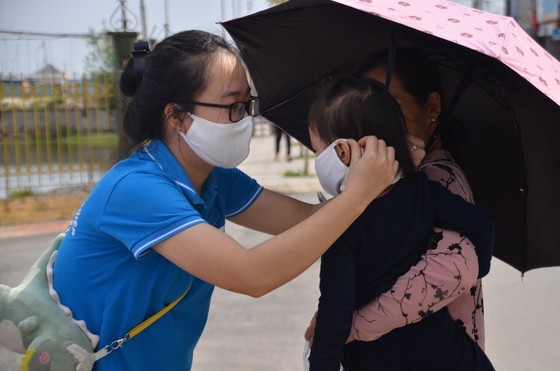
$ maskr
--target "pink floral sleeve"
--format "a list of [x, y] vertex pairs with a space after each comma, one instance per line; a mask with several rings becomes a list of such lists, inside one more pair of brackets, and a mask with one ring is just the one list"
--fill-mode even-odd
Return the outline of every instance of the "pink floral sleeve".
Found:
[[[357, 340], [372, 341], [396, 328], [419, 321], [424, 317], [446, 306], [458, 325], [465, 327], [468, 334], [484, 349], [484, 320], [481, 281], [477, 280], [478, 272], [477, 257], [472, 243], [465, 237], [455, 232], [436, 228], [426, 253], [418, 263], [396, 281], [391, 290], [383, 294], [366, 306], [355, 312], [352, 333]], [[432, 180], [438, 181], [452, 192], [473, 203], [472, 193], [464, 174], [446, 151], [435, 151], [427, 156], [420, 168]]]

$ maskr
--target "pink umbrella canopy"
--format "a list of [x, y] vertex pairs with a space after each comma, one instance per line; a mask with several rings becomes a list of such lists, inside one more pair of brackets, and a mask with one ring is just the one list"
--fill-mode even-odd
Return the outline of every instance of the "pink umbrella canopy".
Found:
[[[557, 143], [560, 136], [560, 63], [537, 44], [510, 18], [492, 14], [443, 0], [402, 1], [392, 0], [293, 0], [260, 12], [222, 23], [237, 45], [252, 77], [256, 92], [261, 98], [261, 114], [309, 147], [307, 116], [314, 85], [325, 77], [334, 73], [352, 73], [370, 54], [395, 50], [398, 61], [400, 47], [421, 48], [436, 64], [443, 82], [444, 115], [454, 116], [464, 123], [465, 135], [460, 142], [449, 145], [449, 149], [462, 155], [461, 164], [471, 184], [476, 203], [488, 211], [495, 221], [496, 235], [494, 255], [522, 272], [541, 267], [560, 266], [560, 154]], [[438, 127], [455, 126], [442, 119]]]
[[517, 73], [560, 106], [560, 62], [544, 49], [529, 35], [525, 32], [513, 18], [487, 12], [444, 0], [401, 1], [395, 0], [333, 0], [336, 2], [406, 26], [468, 48], [497, 59]]

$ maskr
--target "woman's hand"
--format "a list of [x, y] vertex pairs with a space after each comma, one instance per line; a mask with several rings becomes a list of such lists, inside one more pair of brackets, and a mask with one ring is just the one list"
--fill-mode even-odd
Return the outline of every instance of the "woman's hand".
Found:
[[425, 148], [425, 144], [423, 140], [419, 138], [409, 134], [407, 138], [409, 145], [410, 151], [410, 155], [415, 169], [419, 169], [418, 168], [426, 155]]
[[[308, 341], [310, 349], [312, 347], [315, 328], [316, 326], [316, 322], [317, 312], [315, 312], [311, 320], [309, 325], [306, 330], [304, 336], [305, 340]], [[352, 333], [353, 332], [351, 332], [346, 342], [346, 344], [350, 343], [356, 339]]]
[[343, 193], [354, 195], [365, 201], [364, 207], [381, 194], [393, 181], [399, 165], [395, 158], [394, 148], [386, 145], [385, 141], [377, 139], [375, 136], [366, 136], [357, 142], [353, 140], [348, 140], [351, 150], [351, 159], [349, 169], [349, 175], [346, 188]]

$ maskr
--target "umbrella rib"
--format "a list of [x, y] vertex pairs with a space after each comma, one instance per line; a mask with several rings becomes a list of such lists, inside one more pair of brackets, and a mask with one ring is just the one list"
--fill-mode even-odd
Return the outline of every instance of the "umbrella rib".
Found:
[[301, 90], [290, 97], [271, 107], [270, 107], [265, 110], [260, 112], [262, 114], [264, 114], [274, 110], [275, 109], [296, 98], [301, 95], [306, 91], [306, 89], [302, 89], [304, 90]]
[[[442, 118], [443, 117], [449, 116], [454, 108], [459, 99], [465, 90], [473, 83], [474, 79], [472, 72], [476, 66], [478, 66], [480, 58], [474, 58], [471, 62], [468, 68], [464, 73], [461, 79], [454, 89], [451, 94], [451, 98], [445, 106], [441, 114]], [[440, 123], [434, 130], [425, 148], [428, 153], [430, 149], [439, 135], [441, 130], [442, 125]], [[440, 122], [445, 122], [445, 118], [444, 120], [440, 120]]]
[[[530, 91], [526, 89], [522, 89], [514, 83], [513, 79], [505, 73], [501, 73], [498, 77], [489, 71], [496, 70], [489, 67], [487, 63], [496, 63], [501, 64], [500, 61], [485, 55], [480, 55], [478, 59], [483, 62], [478, 64], [478, 69], [470, 72], [475, 84], [479, 87], [491, 97], [497, 101], [504, 109], [511, 109], [508, 106], [498, 101], [497, 95], [492, 88], [492, 84], [503, 89], [511, 90], [529, 97], [541, 100], [546, 99], [534, 91]], [[446, 53], [438, 46], [437, 48], [442, 58], [434, 58], [433, 61], [441, 68], [450, 70], [459, 73], [465, 73], [465, 67], [456, 62], [466, 59], [458, 55], [454, 56]], [[507, 66], [503, 65], [503, 68], [508, 68]], [[515, 73], [513, 70], [511, 73]]]

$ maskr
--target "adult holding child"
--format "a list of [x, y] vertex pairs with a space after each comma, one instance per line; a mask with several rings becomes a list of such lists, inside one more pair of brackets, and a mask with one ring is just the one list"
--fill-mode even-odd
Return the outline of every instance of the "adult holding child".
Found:
[[[445, 307], [459, 326], [484, 350], [484, 318], [482, 288], [477, 261], [477, 251], [469, 239], [454, 231], [435, 228], [435, 233], [426, 246], [426, 252], [412, 268], [396, 280], [393, 286], [378, 297], [355, 312], [349, 340], [373, 341], [395, 329], [414, 323]], [[441, 130], [425, 158], [424, 145], [433, 137], [442, 113], [443, 96], [439, 74], [436, 65], [418, 48], [397, 48], [394, 62], [389, 64], [387, 51], [376, 53], [368, 57], [355, 71], [357, 76], [375, 80], [383, 84], [387, 84], [387, 71], [391, 68], [389, 92], [394, 97], [403, 112], [409, 142], [410, 154], [415, 165], [431, 179], [439, 182], [449, 190], [472, 203], [474, 198], [465, 175], [451, 153], [446, 148], [461, 138], [461, 124], [456, 120], [446, 123], [452, 130]], [[305, 334], [306, 339], [313, 342], [315, 318], [311, 323]], [[485, 254], [479, 250], [478, 255]]]
[[430, 181], [423, 172], [414, 171], [407, 142], [403, 114], [398, 104], [379, 81], [350, 77], [328, 79], [320, 89], [309, 113], [309, 129], [312, 146], [317, 153], [316, 166], [317, 175], [324, 188], [333, 194], [343, 193], [349, 162], [351, 158], [347, 140], [365, 135], [375, 135], [394, 146], [400, 166], [400, 180], [387, 188], [379, 198], [373, 201], [364, 212], [322, 257], [320, 283], [321, 290], [315, 335], [310, 357], [311, 370], [338, 370], [341, 362], [345, 370], [401, 370], [420, 369], [443, 370], [493, 370], [492, 365], [480, 347], [454, 322], [447, 309], [441, 309], [417, 322], [397, 329], [374, 341], [355, 341], [345, 346], [352, 324], [352, 311], [359, 309], [392, 287], [399, 276], [405, 274], [422, 256], [435, 226], [456, 230], [470, 238], [478, 248], [479, 277], [486, 275], [489, 270], [494, 238], [493, 223], [486, 213], [446, 189], [436, 182]]
[[[425, 172], [429, 179], [439, 182], [453, 193], [472, 203], [474, 199], [466, 176], [454, 158], [460, 158], [460, 152], [450, 152], [449, 148], [457, 148], [456, 144], [462, 140], [463, 128], [460, 121], [448, 116], [440, 131], [439, 127], [442, 116], [443, 95], [441, 81], [437, 67], [429, 57], [417, 48], [397, 48], [393, 66], [389, 68], [388, 53], [382, 52], [369, 56], [359, 68], [356, 75], [386, 83], [388, 69], [391, 68], [392, 74], [389, 90], [401, 107], [405, 120], [407, 132], [412, 137], [411, 148], [412, 156], [417, 155], [419, 150], [423, 150], [423, 143], [433, 142], [419, 166], [419, 170]], [[477, 271], [476, 262], [470, 261], [464, 265], [460, 262], [467, 252], [472, 252], [473, 246], [468, 240], [452, 231], [436, 229], [435, 248], [405, 276], [401, 277], [393, 289], [397, 292], [405, 292], [406, 282], [419, 274], [440, 251], [444, 253], [435, 263], [441, 268], [447, 267], [448, 274], [434, 270], [434, 275], [439, 281], [440, 289], [435, 289], [434, 294], [440, 297], [432, 305], [419, 309], [417, 303], [401, 302], [410, 309], [403, 312], [412, 315], [406, 320], [402, 319], [401, 323], [410, 323], [445, 306], [459, 325], [484, 349], [484, 319], [482, 283], [478, 278], [467, 292], [461, 294], [453, 290], [446, 291], [443, 287], [453, 288], [457, 282], [457, 267], [461, 268], [460, 276], [466, 277]], [[379, 305], [383, 305], [383, 301], [391, 300], [385, 293], [379, 300], [364, 308], [356, 318], [354, 334], [358, 336], [358, 328], [363, 328], [359, 335], [364, 339], [374, 340], [380, 334], [371, 331], [370, 321], [379, 315]]]
[[[75, 318], [85, 321], [90, 331], [100, 336], [98, 349], [124, 336], [129, 330], [186, 293], [169, 312], [95, 364], [96, 370], [187, 370], [191, 368], [194, 349], [205, 325], [214, 286], [256, 297], [262, 296], [293, 279], [314, 263], [394, 178], [398, 167], [393, 150], [372, 136], [349, 142], [352, 154], [347, 187], [344, 194], [323, 205], [311, 205], [262, 188], [255, 180], [235, 168], [248, 154], [252, 128], [252, 116], [257, 114], [258, 97], [252, 96], [243, 66], [235, 50], [219, 36], [200, 31], [186, 31], [171, 36], [158, 43], [153, 51], [138, 50], [124, 69], [121, 79], [121, 91], [132, 98], [125, 115], [124, 129], [133, 153], [119, 162], [103, 177], [79, 210], [60, 247], [54, 266], [54, 284], [62, 303], [71, 309]], [[248, 250], [224, 233], [226, 219], [244, 226], [276, 236]]]

